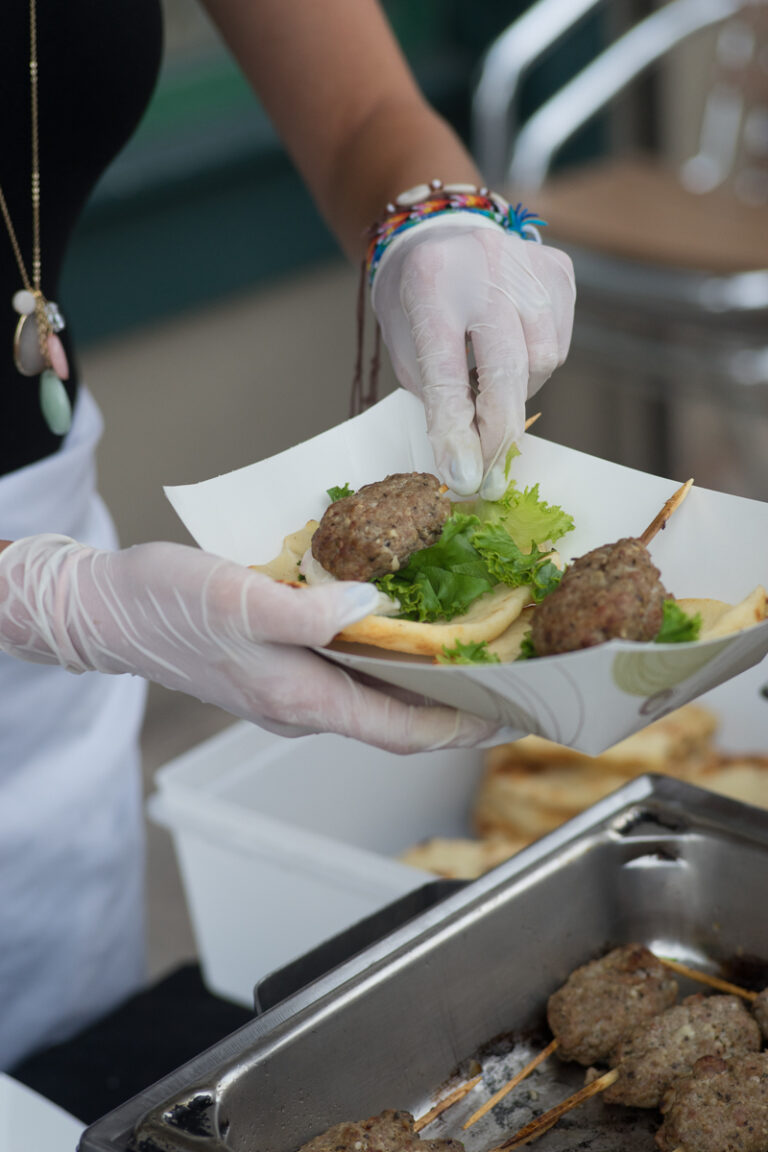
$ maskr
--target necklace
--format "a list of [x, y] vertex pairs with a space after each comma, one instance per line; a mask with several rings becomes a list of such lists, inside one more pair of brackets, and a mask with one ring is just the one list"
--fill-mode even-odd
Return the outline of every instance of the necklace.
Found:
[[70, 400], [63, 383], [69, 376], [69, 368], [65, 351], [58, 334], [66, 326], [56, 303], [46, 299], [41, 290], [40, 193], [38, 110], [38, 76], [36, 0], [30, 0], [30, 58], [29, 63], [31, 96], [32, 156], [31, 189], [33, 228], [32, 278], [28, 274], [3, 192], [0, 186], [0, 207], [20, 274], [23, 287], [14, 294], [11, 305], [19, 317], [16, 327], [13, 346], [14, 362], [19, 373], [25, 377], [40, 376], [39, 391], [41, 411], [50, 430], [59, 436], [65, 434], [71, 426], [72, 414]]

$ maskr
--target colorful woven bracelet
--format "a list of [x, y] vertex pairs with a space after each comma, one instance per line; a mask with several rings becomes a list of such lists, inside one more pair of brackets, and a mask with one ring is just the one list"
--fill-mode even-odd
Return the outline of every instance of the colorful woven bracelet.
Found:
[[461, 184], [444, 185], [437, 179], [428, 184], [420, 185], [403, 193], [386, 206], [386, 214], [369, 229], [365, 265], [368, 281], [371, 285], [384, 252], [397, 235], [427, 220], [442, 215], [459, 212], [476, 214], [488, 218], [506, 230], [515, 233], [525, 239], [541, 242], [537, 228], [545, 226], [545, 222], [519, 204], [513, 208], [503, 197], [483, 187]]

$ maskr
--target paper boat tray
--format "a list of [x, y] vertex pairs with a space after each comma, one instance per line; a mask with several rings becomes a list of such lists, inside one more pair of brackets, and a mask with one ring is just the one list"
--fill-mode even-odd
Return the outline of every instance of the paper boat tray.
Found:
[[[407, 1109], [418, 1117], [480, 1058], [484, 1076], [482, 1085], [423, 1134], [461, 1138], [468, 1152], [486, 1152], [583, 1083], [584, 1068], [551, 1058], [470, 1131], [461, 1131], [466, 1118], [551, 1038], [543, 1017], [547, 998], [566, 979], [571, 970], [618, 944], [639, 941], [663, 954], [742, 983], [768, 983], [768, 918], [760, 914], [768, 887], [768, 814], [667, 778], [641, 777], [496, 869], [426, 911], [235, 1032], [87, 1130], [79, 1152], [291, 1152], [334, 1123], [368, 1117], [386, 1108]], [[544, 1152], [653, 1152], [659, 1112], [608, 1106], [598, 1099], [572, 1113], [534, 1146]], [[701, 988], [681, 980], [681, 996]]]
[[[595, 755], [645, 725], [760, 661], [768, 651], [768, 620], [730, 637], [697, 644], [661, 645], [616, 641], [577, 653], [500, 665], [465, 667], [432, 665], [428, 660], [364, 648], [325, 652], [332, 660], [440, 701], [496, 720], [507, 728], [504, 739], [532, 732]], [[194, 539], [205, 549], [243, 564], [263, 564], [279, 553], [283, 538], [326, 510], [328, 487], [349, 483], [354, 489], [395, 472], [435, 470], [421, 403], [399, 390], [367, 412], [274, 457], [198, 484], [165, 488], [166, 494]], [[759, 584], [768, 585], [768, 504], [694, 487], [667, 527], [652, 542], [650, 550], [668, 591], [678, 597], [706, 597], [737, 604]], [[539, 483], [541, 497], [570, 511], [577, 527], [557, 545], [565, 561], [623, 537], [640, 534], [686, 476], [671, 481], [627, 468], [525, 434], [520, 442], [521, 454], [512, 464], [511, 474], [521, 487]]]

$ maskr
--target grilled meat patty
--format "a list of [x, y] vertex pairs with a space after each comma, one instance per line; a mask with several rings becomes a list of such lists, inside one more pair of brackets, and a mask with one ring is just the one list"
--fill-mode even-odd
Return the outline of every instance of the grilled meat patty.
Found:
[[298, 1152], [464, 1152], [463, 1143], [452, 1139], [421, 1139], [413, 1129], [414, 1120], [412, 1115], [405, 1111], [386, 1110], [379, 1115], [357, 1122], [343, 1122], [330, 1128], [301, 1147]]
[[677, 984], [668, 971], [646, 947], [636, 944], [630, 944], [616, 949], [601, 958], [575, 970], [564, 985], [548, 999], [547, 1016], [552, 1033], [558, 1040], [558, 1053], [561, 1058], [586, 1065], [607, 1060], [619, 1041], [638, 1026], [673, 1005], [677, 994]]
[[664, 600], [670, 598], [661, 583], [659, 570], [653, 565], [646, 547], [637, 539], [627, 538], [595, 549], [574, 561], [566, 570], [558, 587], [539, 604], [532, 616], [531, 638], [537, 655], [542, 656], [579, 650], [613, 639], [651, 641], [657, 634], [662, 624]]
[[440, 493], [440, 481], [432, 474], [405, 473], [390, 475], [384, 480], [364, 486], [357, 492], [334, 503], [327, 509], [312, 539], [311, 553], [327, 572], [342, 580], [370, 581], [402, 568], [412, 553], [436, 542], [451, 511], [449, 500]]
[[751, 1053], [727, 1060], [713, 1056], [702, 1058], [694, 1064], [691, 1075], [677, 1081], [665, 1094], [661, 1104], [664, 1122], [656, 1137], [656, 1143], [663, 1152], [757, 1152], [768, 1152], [768, 1053]]
[[619, 1078], [602, 1094], [606, 1102], [646, 1108], [657, 1108], [665, 1092], [679, 1078], [690, 1075], [694, 1064], [704, 1056], [717, 1056], [727, 1059], [759, 1050], [761, 1046], [760, 1031], [754, 1019], [738, 997], [718, 994], [709, 996], [690, 996], [679, 1005], [668, 1009], [640, 1027], [619, 1043], [609, 1062], [620, 1071]]

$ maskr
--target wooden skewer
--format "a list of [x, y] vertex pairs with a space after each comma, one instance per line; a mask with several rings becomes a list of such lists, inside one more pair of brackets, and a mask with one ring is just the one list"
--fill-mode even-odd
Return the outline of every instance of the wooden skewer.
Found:
[[451, 1106], [466, 1096], [482, 1079], [482, 1073], [456, 1088], [447, 1096], [436, 1104], [426, 1113], [414, 1122], [414, 1131], [419, 1132]]
[[746, 1000], [753, 1001], [757, 998], [758, 993], [743, 988], [728, 981], [688, 967], [676, 961], [661, 957], [657, 957], [662, 964], [681, 975], [716, 989], [727, 994], [737, 995]]
[[484, 1116], [505, 1096], [521, 1082], [541, 1063], [557, 1049], [558, 1042], [556, 1038], [535, 1057], [481, 1106], [463, 1125], [464, 1130], [468, 1129]]
[[646, 546], [660, 530], [664, 528], [670, 517], [677, 507], [683, 502], [694, 482], [692, 478], [683, 485], [666, 501], [661, 510], [641, 535], [638, 540]]
[[610, 1087], [619, 1077], [619, 1069], [612, 1069], [584, 1087], [527, 1125], [512, 1137], [491, 1151], [494, 1152], [506, 1152], [535, 1140], [550, 1128], [565, 1114], [585, 1101]]

